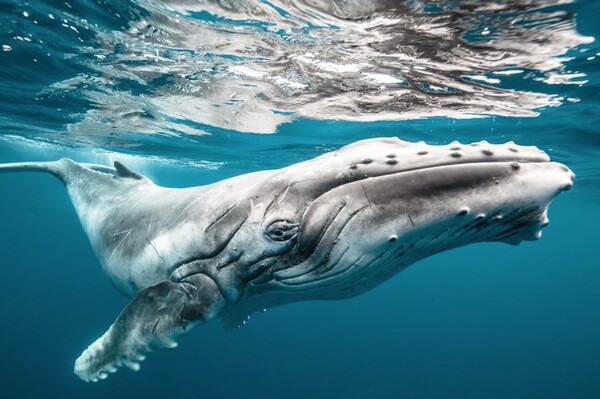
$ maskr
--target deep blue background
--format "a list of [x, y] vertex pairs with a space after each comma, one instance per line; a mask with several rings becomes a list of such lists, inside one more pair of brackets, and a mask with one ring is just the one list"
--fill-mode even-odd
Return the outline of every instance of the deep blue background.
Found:
[[[579, 176], [573, 190], [560, 196], [550, 210], [550, 223], [541, 240], [514, 247], [503, 244], [480, 244], [437, 255], [416, 264], [383, 285], [358, 298], [336, 302], [312, 302], [289, 305], [254, 316], [244, 328], [224, 331], [217, 323], [204, 326], [181, 338], [178, 350], [151, 353], [137, 374], [125, 369], [98, 384], [83, 383], [72, 373], [73, 363], [80, 353], [107, 329], [128, 301], [113, 289], [102, 272], [61, 183], [46, 174], [0, 174], [0, 398], [107, 398], [112, 397], [175, 398], [354, 398], [593, 399], [600, 397], [600, 172], [600, 69], [597, 60], [587, 61], [589, 53], [573, 59], [569, 67], [586, 74], [590, 82], [583, 86], [555, 86], [554, 93], [578, 98], [582, 101], [544, 110], [538, 119], [494, 118], [455, 121], [444, 119], [368, 124], [300, 120], [283, 126], [275, 136], [259, 136], [216, 130], [209, 137], [189, 138], [188, 153], [165, 138], [148, 137], [124, 161], [164, 185], [181, 186], [207, 183], [244, 172], [287, 165], [364, 137], [389, 136], [439, 143], [488, 139], [495, 143], [513, 139], [521, 144], [540, 146], [555, 159], [570, 166]], [[38, 117], [49, 132], [72, 120], [72, 114], [57, 112], [52, 120], [42, 110], [20, 104], [11, 81], [27, 77], [29, 83], [19, 85], [19, 96], [35, 96], [46, 85], [82, 71], [70, 71], [54, 58], [41, 71], [19, 59], [19, 49], [13, 49], [12, 66], [0, 59], [0, 77], [2, 134], [23, 134], [23, 122]], [[115, 155], [1, 139], [0, 162], [55, 159], [66, 155], [82, 161], [107, 162]], [[580, 33], [598, 37], [599, 5], [591, 0], [573, 5]], [[194, 168], [145, 160], [144, 155], [158, 155], [225, 162], [218, 170]], [[48, 42], [66, 47], [79, 45], [49, 32]], [[45, 98], [46, 103], [60, 108], [69, 98]], [[102, 21], [102, 7], [94, 7], [89, 18]], [[598, 43], [592, 44], [593, 53], [600, 52]], [[47, 13], [41, 2], [37, 12]]]

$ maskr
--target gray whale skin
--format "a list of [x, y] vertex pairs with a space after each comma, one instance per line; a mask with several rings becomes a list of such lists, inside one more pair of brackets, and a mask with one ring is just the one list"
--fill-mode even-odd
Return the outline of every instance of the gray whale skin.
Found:
[[74, 372], [85, 381], [104, 379], [122, 365], [137, 370], [146, 353], [157, 347], [176, 348], [176, 338], [197, 325], [218, 317], [225, 326], [237, 326], [253, 312], [295, 301], [349, 298], [371, 289], [417, 261], [438, 252], [476, 242], [499, 241], [514, 244], [539, 238], [547, 220], [548, 205], [560, 192], [570, 189], [575, 175], [564, 165], [552, 162], [542, 150], [510, 143], [495, 145], [486, 143], [431, 145], [401, 141], [397, 137], [362, 140], [313, 159], [284, 168], [247, 174], [204, 186], [179, 189], [164, 188], [115, 161], [114, 167], [77, 163], [66, 158], [53, 162], [32, 162], [0, 164], [0, 172], [40, 171], [52, 173], [64, 182], [85, 231], [104, 270], [114, 285], [132, 300], [103, 335], [90, 345], [75, 362]]

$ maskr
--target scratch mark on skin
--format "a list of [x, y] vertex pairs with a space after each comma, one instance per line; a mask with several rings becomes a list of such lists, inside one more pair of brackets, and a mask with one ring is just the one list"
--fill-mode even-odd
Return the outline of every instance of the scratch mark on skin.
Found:
[[150, 236], [150, 232], [153, 222], [154, 217], [152, 214], [148, 227], [148, 233], [147, 231], [148, 236]]
[[410, 214], [407, 214], [407, 216], [413, 227], [415, 227], [415, 224]]
[[[369, 203], [369, 207], [372, 208], [372, 203], [369, 197], [363, 184], [361, 183], [360, 182], [361, 189], [362, 187], [363, 192]], [[413, 225], [414, 227], [414, 224]]]
[[[189, 298], [193, 297], [185, 282], [181, 282], [178, 286], [178, 288], [183, 295]], [[183, 315], [182, 316], [183, 318]]]
[[[287, 196], [290, 189], [300, 186], [301, 184], [309, 182], [322, 181], [323, 179], [319, 177], [315, 178], [309, 178], [290, 183], [287, 187], [281, 190], [273, 199], [267, 207], [263, 215], [264, 217], [268, 213], [275, 204], [278, 206], [281, 204], [283, 199]], [[324, 193], [330, 190], [336, 186], [331, 185], [321, 191]], [[302, 191], [301, 187], [298, 192]], [[278, 198], [283, 195], [283, 198]]]
[[274, 196], [272, 200], [267, 207], [263, 216], [264, 217], [273, 207], [278, 206], [281, 204], [287, 195], [290, 189], [290, 187], [295, 183], [292, 183], [287, 185], [284, 189]]
[[277, 201], [278, 203], [279, 204], [284, 201], [286, 197], [289, 192], [291, 185], [288, 184], [284, 192], [283, 193], [281, 198]]
[[108, 202], [109, 204], [113, 204], [119, 195], [117, 194], [115, 194]]
[[136, 202], [131, 205], [130, 204], [130, 209], [135, 209], [141, 202], [145, 200], [147, 195], [142, 195]]
[[152, 334], [153, 336], [156, 332], [158, 325], [158, 324], [160, 321], [160, 319], [157, 319], [153, 326], [152, 330]]
[[235, 203], [235, 204], [231, 206], [222, 214], [218, 217], [207, 227], [206, 227], [205, 231], [207, 231], [222, 219], [234, 208], [239, 204], [237, 203]]
[[119, 248], [129, 236], [131, 233], [132, 229], [129, 229], [125, 235], [114, 249], [109, 258], [110, 259], [111, 259]]
[[199, 197], [187, 205], [182, 211], [182, 213], [183, 213], [187, 212], [190, 208], [200, 201], [206, 198], [203, 197], [205, 196], [199, 196]]
[[124, 230], [114, 233], [111, 234], [111, 237], [113, 237], [127, 233], [131, 232], [131, 229], [126, 229], [128, 230]]
[[161, 256], [157, 250], [157, 249], [149, 239], [146, 240], [154, 250], [157, 256], [164, 262], [164, 258]]

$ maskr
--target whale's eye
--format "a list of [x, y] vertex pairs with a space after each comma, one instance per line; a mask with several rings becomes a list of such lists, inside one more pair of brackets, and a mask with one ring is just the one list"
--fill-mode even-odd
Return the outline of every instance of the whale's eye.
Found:
[[294, 223], [290, 221], [283, 220], [279, 220], [270, 224], [265, 233], [271, 240], [280, 242], [289, 240], [295, 237], [297, 233], [298, 228], [298, 224]]

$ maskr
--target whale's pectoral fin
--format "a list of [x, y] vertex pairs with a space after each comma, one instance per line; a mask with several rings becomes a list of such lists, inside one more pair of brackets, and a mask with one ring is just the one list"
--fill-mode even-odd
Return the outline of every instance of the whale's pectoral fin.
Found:
[[88, 347], [76, 361], [74, 371], [84, 381], [95, 381], [103, 379], [123, 365], [135, 370], [139, 370], [139, 362], [145, 359], [144, 353], [156, 347], [176, 348], [175, 339], [199, 323], [210, 319], [220, 312], [225, 303], [218, 287], [212, 279], [202, 274], [197, 274], [176, 282], [166, 280], [143, 290], [129, 303], [106, 333]]

